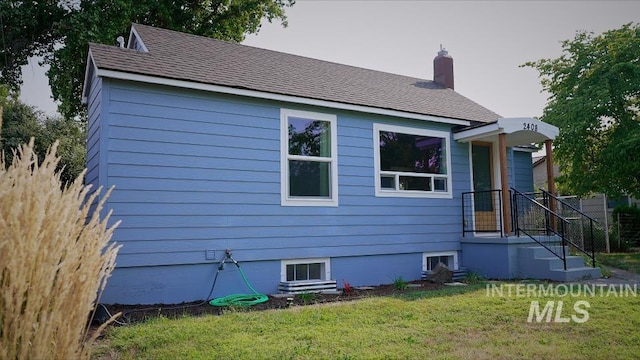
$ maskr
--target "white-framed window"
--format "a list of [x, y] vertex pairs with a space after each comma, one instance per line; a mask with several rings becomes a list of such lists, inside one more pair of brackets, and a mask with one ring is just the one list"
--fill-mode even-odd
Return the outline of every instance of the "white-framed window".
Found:
[[338, 206], [337, 119], [336, 115], [286, 109], [281, 109], [281, 205], [286, 206]]
[[331, 279], [330, 272], [330, 258], [311, 258], [309, 259], [303, 259], [281, 260], [281, 282], [312, 281], [322, 281]]
[[423, 253], [423, 262], [422, 267], [424, 272], [431, 272], [435, 268], [437, 264], [441, 262], [445, 265], [451, 270], [458, 270], [458, 256], [456, 251], [452, 251], [450, 252], [443, 252]]
[[629, 206], [631, 204], [630, 200], [632, 199], [627, 195], [626, 195], [616, 198], [611, 198], [613, 197], [606, 196], [607, 205], [607, 209], [609, 210], [613, 210], [614, 208], [618, 206], [625, 205]]
[[443, 131], [437, 131], [381, 124], [373, 124], [374, 149], [375, 183], [376, 196], [399, 197], [417, 197], [452, 198], [451, 183], [450, 133]]

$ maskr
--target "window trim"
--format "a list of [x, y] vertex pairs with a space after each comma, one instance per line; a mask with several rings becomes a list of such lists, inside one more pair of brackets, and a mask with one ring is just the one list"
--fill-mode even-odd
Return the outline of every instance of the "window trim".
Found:
[[[280, 122], [281, 182], [281, 206], [338, 206], [338, 157], [337, 134], [337, 116], [330, 114], [288, 109], [281, 109], [280, 116]], [[289, 150], [288, 117], [303, 118], [313, 120], [327, 121], [330, 125], [331, 156], [329, 160], [325, 159], [318, 160], [318, 162], [330, 162], [330, 179], [329, 183], [330, 191], [330, 198], [299, 197], [289, 197], [289, 171], [288, 162], [290, 159], [295, 160], [305, 160], [307, 157], [296, 155], [289, 155], [288, 150]]]
[[[374, 123], [373, 126], [374, 167], [375, 197], [399, 197], [422, 198], [437, 198], [452, 199], [452, 178], [451, 155], [451, 137], [450, 132], [410, 127]], [[381, 184], [380, 153], [380, 131], [396, 132], [405, 134], [425, 136], [442, 138], [445, 141], [446, 161], [447, 174], [442, 175], [447, 177], [447, 192], [438, 192], [432, 191], [428, 192], [413, 190], [397, 190], [383, 189]], [[405, 173], [408, 174], [416, 174], [414, 173]]]
[[[305, 258], [303, 259], [297, 259], [281, 260], [281, 266], [280, 281], [288, 283], [303, 282], [323, 281], [327, 281], [331, 280], [330, 258]], [[290, 265], [309, 264], [313, 263], [324, 263], [324, 272], [323, 274], [324, 278], [320, 279], [303, 280], [293, 281], [287, 281], [287, 266]]]
[[458, 251], [447, 251], [445, 252], [424, 252], [422, 258], [422, 271], [425, 272], [429, 272], [431, 271], [427, 269], [427, 259], [428, 257], [453, 256], [453, 268], [449, 269], [453, 271], [459, 269], [458, 255]]
[[[622, 205], [631, 206], [632, 204], [632, 198], [633, 197], [628, 194], [624, 194], [626, 195], [622, 195], [619, 199], [612, 199], [607, 195], [605, 195], [605, 199], [606, 207], [607, 211], [612, 211], [614, 210], [616, 206]], [[624, 198], [626, 198], [626, 203], [622, 204], [623, 197]], [[615, 205], [612, 207], [608, 206], [611, 204]], [[619, 202], [621, 203], [619, 204], [615, 204]]]

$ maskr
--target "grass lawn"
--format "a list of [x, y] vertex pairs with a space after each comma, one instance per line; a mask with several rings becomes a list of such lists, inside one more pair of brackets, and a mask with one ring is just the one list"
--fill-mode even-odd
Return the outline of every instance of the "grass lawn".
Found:
[[[508, 358], [535, 359], [636, 359], [640, 353], [640, 296], [632, 291], [599, 294], [585, 294], [584, 290], [563, 296], [567, 289], [556, 288], [551, 294], [518, 294], [518, 287], [501, 284], [492, 285], [502, 289], [502, 295], [481, 284], [415, 293], [410, 297], [381, 297], [322, 305], [300, 306], [282, 310], [252, 311], [230, 311], [221, 316], [187, 317], [175, 320], [159, 318], [135, 325], [111, 328], [94, 353], [94, 359], [503, 359]], [[553, 307], [552, 320], [558, 315], [567, 322], [535, 322], [527, 322], [532, 300], [540, 302], [540, 312], [548, 301], [563, 301], [562, 312]], [[578, 300], [586, 300], [590, 306], [578, 305], [578, 312], [574, 307]], [[589, 318], [582, 323], [571, 321], [571, 314], [583, 322], [586, 312]]]
[[630, 271], [635, 273], [640, 274], [640, 253], [600, 253], [596, 255], [596, 259], [603, 264], [613, 267]]

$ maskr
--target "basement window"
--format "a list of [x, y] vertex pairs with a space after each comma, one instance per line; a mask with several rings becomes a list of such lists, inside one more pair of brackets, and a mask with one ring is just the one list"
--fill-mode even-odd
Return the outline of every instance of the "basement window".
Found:
[[430, 272], [434, 270], [437, 264], [441, 262], [445, 265], [451, 270], [458, 270], [458, 261], [457, 252], [442, 252], [438, 253], [423, 253], [423, 272]]
[[295, 294], [308, 293], [316, 293], [330, 291], [334, 291], [338, 288], [335, 280], [331, 280], [330, 271], [330, 258], [314, 258], [312, 259], [281, 260], [281, 280], [278, 286], [278, 290], [283, 293]]
[[281, 281], [285, 282], [306, 281], [318, 281], [330, 279], [330, 262], [328, 258], [323, 258], [319, 259], [307, 259], [285, 260], [282, 261], [281, 274]]

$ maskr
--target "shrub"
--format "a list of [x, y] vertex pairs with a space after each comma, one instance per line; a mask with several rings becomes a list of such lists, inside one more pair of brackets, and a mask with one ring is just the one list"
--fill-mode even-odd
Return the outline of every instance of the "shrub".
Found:
[[470, 271], [466, 274], [464, 281], [465, 283], [470, 284], [478, 284], [483, 282], [484, 278], [476, 272]]
[[298, 295], [301, 301], [305, 304], [310, 304], [315, 302], [320, 298], [319, 294], [306, 292], [305, 293], [301, 293]]
[[619, 251], [625, 251], [632, 247], [640, 245], [640, 209], [635, 204], [632, 206], [624, 205], [616, 206], [613, 211], [612, 215], [614, 223], [611, 239], [612, 247]]
[[399, 277], [395, 278], [393, 284], [395, 289], [400, 290], [404, 290], [408, 287], [408, 283], [404, 280], [402, 276], [397, 276]]
[[601, 252], [606, 251], [606, 231], [601, 224], [597, 223], [593, 223], [593, 229], [591, 227], [591, 222], [584, 220], [586, 221], [581, 221], [583, 242], [583, 246], [584, 250], [588, 251], [592, 251], [591, 241], [591, 237], [593, 233], [593, 246], [595, 252]]
[[[12, 164], [8, 168], [0, 156], [0, 359], [85, 359], [89, 357], [91, 345], [100, 332], [87, 337], [89, 317], [113, 267], [118, 248], [109, 242], [115, 226], [107, 227], [110, 213], [101, 220], [100, 213], [108, 194], [96, 202], [99, 190], [90, 195], [90, 188], [82, 184], [82, 173], [71, 185], [61, 188], [60, 173], [55, 170], [60, 160], [56, 155], [57, 142], [50, 148], [42, 162], [38, 163], [32, 139], [28, 145], [23, 145], [15, 155]], [[95, 210], [90, 211], [94, 202]]]

